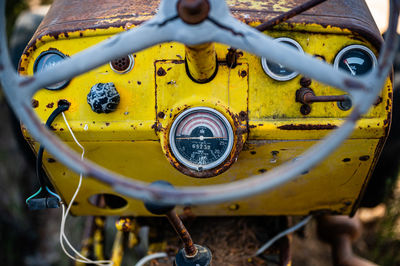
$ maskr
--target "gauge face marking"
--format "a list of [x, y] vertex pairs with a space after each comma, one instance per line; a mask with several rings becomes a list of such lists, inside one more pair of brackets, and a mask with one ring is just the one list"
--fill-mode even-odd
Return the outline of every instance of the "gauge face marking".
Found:
[[171, 149], [177, 160], [189, 168], [199, 171], [211, 169], [216, 167], [222, 163], [228, 156], [232, 150], [233, 142], [233, 131], [231, 126], [227, 119], [220, 113], [213, 109], [205, 107], [199, 107], [186, 110], [175, 119], [171, 128], [169, 137]]
[[[66, 56], [60, 52], [55, 50], [51, 50], [43, 52], [42, 52], [36, 60], [34, 64], [34, 73], [41, 72], [50, 68], [62, 61], [66, 58]], [[68, 81], [61, 81], [57, 83], [50, 85], [46, 87], [45, 88], [49, 90], [58, 90], [63, 88], [70, 82]]]
[[[265, 73], [269, 76], [275, 80], [282, 81], [287, 81], [292, 79], [296, 77], [298, 74], [297, 72], [293, 71], [286, 67], [281, 64], [274, 63], [267, 60], [266, 58], [262, 57], [261, 60], [262, 66]], [[275, 41], [280, 42], [289, 46], [303, 53], [303, 50], [299, 43], [292, 39], [284, 37], [280, 38], [275, 39]]]
[[360, 45], [350, 45], [341, 50], [335, 58], [334, 67], [341, 69], [349, 73], [354, 76], [363, 75], [371, 71], [377, 64], [377, 60], [373, 52], [368, 48], [364, 46]]

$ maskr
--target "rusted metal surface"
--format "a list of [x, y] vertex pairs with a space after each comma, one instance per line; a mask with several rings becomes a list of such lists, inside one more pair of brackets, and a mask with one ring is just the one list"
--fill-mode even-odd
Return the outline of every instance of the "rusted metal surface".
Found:
[[371, 266], [376, 264], [359, 257], [353, 253], [352, 244], [361, 234], [361, 223], [358, 218], [350, 218], [346, 216], [336, 216], [325, 215], [318, 217], [317, 229], [319, 237], [324, 241], [329, 243], [332, 248], [332, 257], [334, 265], [347, 266]]
[[316, 102], [333, 102], [344, 101], [348, 99], [348, 96], [344, 95], [340, 95], [320, 96], [316, 96], [312, 89], [302, 87], [304, 88], [302, 88], [296, 92], [296, 101], [305, 104], [310, 104]]
[[[46, 35], [54, 36], [56, 39], [60, 36], [68, 36], [69, 32], [84, 31], [89, 29], [118, 27], [130, 27], [130, 25], [138, 25], [151, 18], [156, 14], [156, 10], [159, 4], [159, 0], [150, 1], [132, 0], [119, 1], [117, 0], [107, 0], [103, 1], [89, 0], [83, 2], [78, 0], [56, 0], [38, 29], [28, 47], [35, 46], [36, 40]], [[374, 45], [379, 46], [382, 42], [382, 38], [378, 29], [364, 1], [354, 0], [330, 0], [288, 20], [287, 23], [313, 23], [322, 25], [328, 27], [336, 27], [349, 29], [369, 39]], [[274, 1], [270, 0], [261, 0], [256, 4], [250, 0], [244, 1], [230, 0], [230, 8], [233, 16], [247, 23], [262, 23], [275, 18], [283, 14], [289, 9], [305, 4], [309, 0], [287, 0], [278, 4]]]
[[201, 83], [205, 83], [211, 81], [215, 76], [217, 72], [217, 60], [215, 48], [214, 43], [208, 43], [194, 46], [185, 46], [186, 64], [188, 75], [196, 82]]
[[195, 246], [189, 233], [186, 228], [177, 214], [174, 210], [172, 210], [168, 212], [167, 211], [166, 215], [169, 221], [173, 227], [177, 234], [178, 234], [184, 245], [184, 249], [186, 254], [186, 256], [191, 257], [195, 256], [197, 252], [197, 248]]
[[208, 16], [208, 15], [210, 8], [209, 2], [206, 0], [179, 0], [177, 8], [179, 17], [185, 22], [189, 24], [197, 24], [203, 22]]
[[335, 125], [329, 124], [323, 125], [305, 124], [291, 124], [289, 125], [285, 125], [277, 127], [282, 130], [331, 130], [337, 128], [337, 126]]
[[285, 21], [316, 6], [326, 1], [327, 0], [309, 0], [309, 1], [299, 5], [288, 11], [279, 15], [278, 16], [263, 23], [257, 26], [256, 29], [260, 31], [264, 31]]

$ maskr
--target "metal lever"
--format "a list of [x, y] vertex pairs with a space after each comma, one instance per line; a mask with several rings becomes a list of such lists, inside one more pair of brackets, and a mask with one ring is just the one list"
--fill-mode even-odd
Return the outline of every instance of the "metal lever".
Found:
[[310, 88], [302, 87], [302, 88], [296, 91], [296, 102], [300, 102], [304, 104], [310, 104], [316, 102], [342, 102], [350, 100], [348, 95], [340, 95], [320, 96], [316, 96], [312, 89]]
[[[147, 210], [153, 214], [160, 215], [165, 214], [176, 232], [184, 244], [184, 248], [180, 250], [176, 256], [175, 263], [176, 266], [207, 266], [211, 265], [212, 254], [208, 248], [199, 245], [195, 245], [189, 233], [186, 228], [177, 214], [174, 210], [175, 206], [162, 204], [162, 205], [153, 203], [145, 202], [144, 204]], [[150, 184], [150, 186], [161, 187], [165, 187], [174, 188], [171, 184], [165, 181], [157, 181]]]

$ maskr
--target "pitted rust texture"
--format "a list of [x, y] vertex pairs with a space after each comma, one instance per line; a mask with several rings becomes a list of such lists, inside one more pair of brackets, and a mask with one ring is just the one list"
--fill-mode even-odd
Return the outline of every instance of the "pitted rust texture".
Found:
[[[209, 170], [199, 171], [194, 170], [187, 167], [182, 164], [177, 160], [175, 158], [171, 151], [169, 144], [168, 135], [164, 128], [160, 129], [164, 131], [164, 134], [160, 135], [164, 138], [164, 151], [166, 151], [166, 156], [171, 165], [184, 174], [192, 177], [201, 178], [208, 178], [213, 177], [219, 175], [223, 173], [230, 168], [233, 163], [236, 162], [239, 155], [243, 148], [245, 141], [244, 135], [248, 133], [247, 125], [248, 121], [242, 121], [241, 117], [247, 116], [247, 113], [242, 110], [241, 115], [231, 113], [228, 109], [227, 111], [232, 118], [234, 123], [233, 129], [235, 138], [233, 147], [231, 152], [227, 159], [221, 164], [215, 168]], [[176, 119], [177, 113], [172, 121]], [[242, 114], [246, 113], [246, 115]]]
[[291, 125], [287, 125], [279, 126], [278, 129], [285, 130], [331, 130], [337, 128], [337, 126], [335, 125], [330, 124], [322, 125], [304, 124], [289, 124]]
[[[120, 0], [105, 0], [100, 2], [96, 0], [78, 1], [80, 0], [56, 0], [41, 24], [28, 46], [34, 48], [37, 40], [46, 35], [54, 36], [55, 39], [61, 36], [67, 37], [69, 32], [77, 32], [90, 29], [109, 28], [113, 27], [118, 28], [128, 25], [138, 25], [151, 18], [156, 14], [156, 10], [159, 4], [159, 0], [150, 1], [132, 0], [118, 1]], [[382, 38], [376, 25], [364, 1], [354, 0], [330, 0], [288, 20], [287, 23], [315, 23], [326, 27], [330, 26], [334, 27], [345, 28], [365, 37], [372, 43], [379, 48], [382, 42]], [[229, 0], [228, 4], [234, 17], [247, 23], [257, 22], [262, 23], [274, 18], [295, 7], [305, 3], [309, 0], [288, 0], [278, 3], [274, 0], [261, 0], [257, 1], [245, 0]], [[24, 52], [27, 54], [28, 50]]]
[[272, 27], [281, 23], [312, 8], [319, 4], [320, 4], [326, 1], [327, 0], [310, 0], [302, 4], [297, 5], [293, 8], [286, 12], [268, 21], [261, 24], [256, 27], [257, 30], [262, 31], [272, 28]]
[[186, 228], [177, 214], [174, 210], [170, 210], [166, 215], [169, 221], [180, 238], [184, 244], [184, 247], [186, 255], [190, 257], [195, 256], [197, 252], [197, 250], [189, 233]]

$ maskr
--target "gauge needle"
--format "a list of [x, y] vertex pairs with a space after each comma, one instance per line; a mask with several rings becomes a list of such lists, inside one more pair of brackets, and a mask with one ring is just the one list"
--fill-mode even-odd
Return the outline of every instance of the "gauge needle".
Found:
[[207, 137], [201, 136], [199, 137], [176, 137], [176, 139], [188, 139], [192, 140], [196, 139], [200, 140], [209, 139], [225, 139], [222, 137]]
[[355, 76], [356, 74], [349, 64], [347, 60], [346, 59], [343, 61], [349, 69], [352, 75]]

